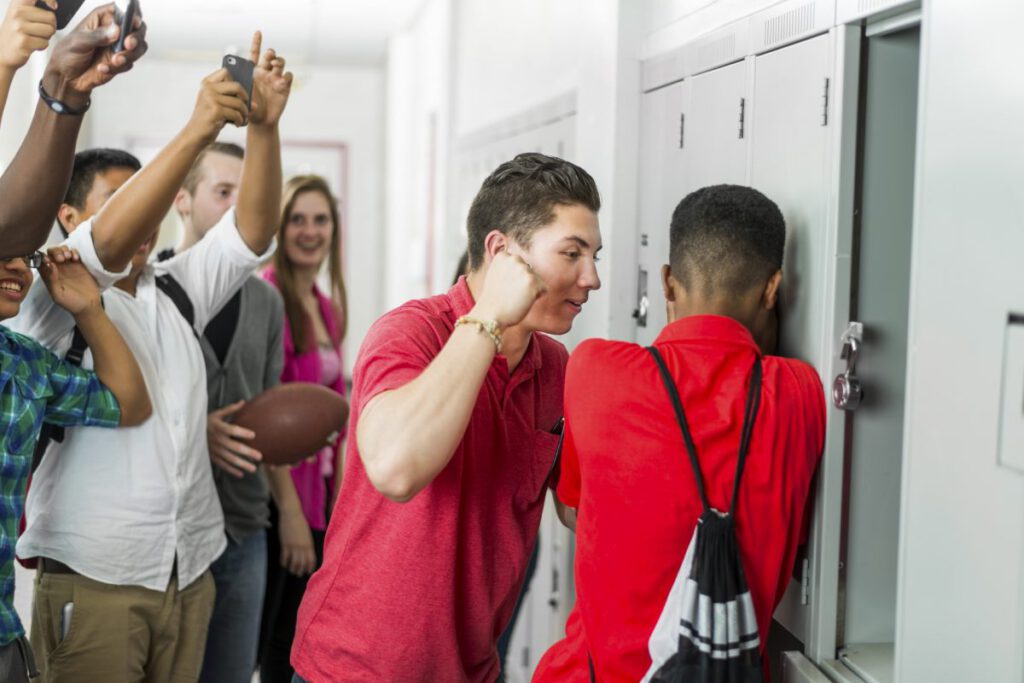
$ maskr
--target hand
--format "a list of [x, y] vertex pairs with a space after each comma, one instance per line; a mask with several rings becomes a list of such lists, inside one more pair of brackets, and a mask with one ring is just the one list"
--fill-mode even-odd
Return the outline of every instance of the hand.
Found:
[[[56, 16], [53, 11], [37, 8], [34, 0], [11, 0], [6, 15], [0, 28], [0, 66], [15, 70], [24, 65], [33, 52], [45, 49], [56, 30]], [[45, 0], [54, 10], [57, 6], [56, 0]]]
[[261, 54], [262, 35], [258, 30], [253, 37], [250, 52], [250, 59], [255, 63], [253, 82], [252, 109], [250, 113], [250, 123], [257, 126], [272, 126], [277, 125], [289, 99], [293, 76], [292, 72], [285, 72], [285, 59], [279, 56], [271, 48]]
[[40, 274], [54, 301], [74, 316], [100, 309], [100, 292], [96, 281], [81, 262], [77, 252], [65, 246], [61, 245], [48, 250], [47, 258], [40, 270]]
[[496, 254], [487, 272], [482, 292], [472, 312], [473, 317], [495, 320], [502, 329], [516, 325], [523, 320], [536, 300], [546, 291], [546, 285], [520, 256], [501, 251]]
[[251, 440], [256, 437], [253, 431], [228, 422], [225, 418], [232, 416], [240, 410], [245, 402], [240, 401], [208, 414], [207, 427], [208, 448], [212, 464], [235, 477], [242, 478], [247, 473], [256, 472], [257, 465], [263, 458], [262, 454], [244, 443], [243, 440]]
[[238, 126], [245, 125], [249, 113], [244, 88], [232, 80], [226, 69], [222, 68], [203, 79], [192, 116], [186, 130], [201, 137], [204, 142], [213, 142], [226, 123], [230, 122]]
[[312, 533], [301, 508], [289, 511], [279, 511], [278, 527], [281, 548], [280, 565], [296, 576], [304, 576], [312, 573], [315, 569], [317, 560], [313, 542]]
[[114, 54], [110, 48], [119, 38], [120, 28], [114, 22], [114, 6], [111, 2], [96, 9], [56, 44], [44, 77], [44, 85], [50, 95], [65, 101], [69, 90], [71, 95], [78, 95], [84, 101], [92, 90], [112, 80], [115, 75], [130, 70], [136, 61], [144, 55], [148, 48], [145, 38], [147, 28], [140, 15], [136, 15], [131, 34], [125, 39], [124, 51]]

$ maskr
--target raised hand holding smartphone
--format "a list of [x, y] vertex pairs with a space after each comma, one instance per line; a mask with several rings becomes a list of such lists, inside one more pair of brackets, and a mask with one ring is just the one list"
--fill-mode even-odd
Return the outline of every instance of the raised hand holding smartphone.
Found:
[[54, 11], [56, 15], [56, 26], [57, 30], [63, 30], [71, 21], [85, 0], [59, 0], [55, 9], [46, 2], [39, 0], [35, 3], [37, 8]]
[[236, 55], [225, 55], [221, 64], [227, 71], [232, 80], [242, 86], [246, 93], [246, 101], [247, 107], [251, 107], [254, 71], [255, 65], [253, 61]]
[[138, 0], [129, 0], [126, 8], [122, 11], [119, 5], [115, 5], [115, 9], [114, 22], [119, 26], [120, 30], [118, 38], [112, 48], [114, 54], [121, 52], [125, 49], [125, 41], [127, 37], [134, 29], [134, 21], [139, 12], [139, 4]]

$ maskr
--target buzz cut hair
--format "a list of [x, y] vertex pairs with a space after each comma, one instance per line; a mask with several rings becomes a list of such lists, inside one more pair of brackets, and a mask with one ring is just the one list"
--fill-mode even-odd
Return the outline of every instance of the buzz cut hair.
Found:
[[685, 289], [711, 295], [739, 295], [763, 283], [783, 266], [786, 227], [783, 216], [777, 205], [762, 193], [750, 187], [723, 184], [701, 188], [686, 196], [677, 206], [672, 215], [670, 231], [670, 257], [672, 274]]

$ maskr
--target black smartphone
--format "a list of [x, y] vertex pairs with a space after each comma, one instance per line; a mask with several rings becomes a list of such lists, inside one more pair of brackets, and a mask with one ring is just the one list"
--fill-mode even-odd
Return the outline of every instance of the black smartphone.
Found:
[[115, 5], [115, 23], [119, 25], [120, 29], [119, 37], [111, 49], [115, 54], [124, 50], [125, 41], [128, 36], [133, 30], [133, 24], [139, 10], [139, 4], [138, 0], [129, 0], [125, 9], [122, 11], [119, 5]]
[[252, 92], [253, 84], [253, 75], [255, 64], [251, 61], [245, 58], [230, 54], [223, 57], [222, 66], [226, 68], [231, 78], [242, 86], [246, 93], [247, 102], [247, 106], [251, 107]]
[[[63, 30], [70, 22], [85, 0], [59, 0], [56, 12], [56, 26], [58, 30]], [[42, 9], [51, 10], [51, 8], [43, 2], [36, 1], [36, 6]]]

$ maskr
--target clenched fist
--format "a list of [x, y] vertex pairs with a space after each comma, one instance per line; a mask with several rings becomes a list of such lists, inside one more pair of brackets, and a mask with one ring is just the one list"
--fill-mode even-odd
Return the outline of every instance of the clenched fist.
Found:
[[[18, 69], [26, 63], [33, 52], [43, 50], [48, 46], [50, 39], [56, 31], [56, 16], [54, 12], [36, 7], [35, 0], [11, 0], [0, 29], [0, 66], [12, 69]], [[56, 10], [56, 0], [46, 0], [47, 4]]]
[[502, 329], [516, 325], [525, 318], [533, 304], [546, 290], [546, 285], [521, 257], [502, 251], [495, 255], [486, 274], [484, 285], [473, 312], [475, 316], [495, 320]]

